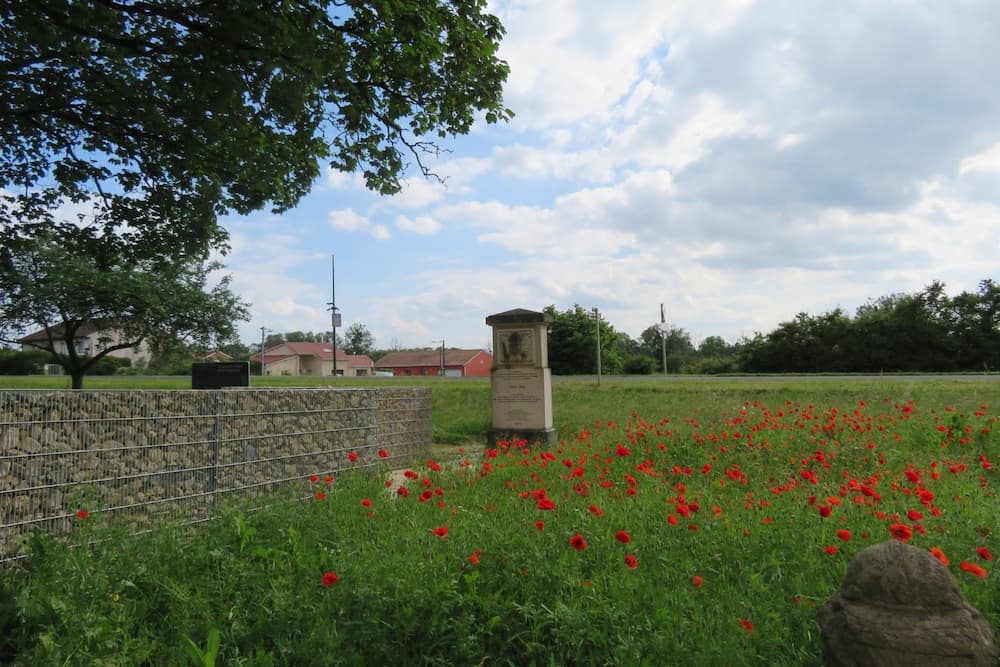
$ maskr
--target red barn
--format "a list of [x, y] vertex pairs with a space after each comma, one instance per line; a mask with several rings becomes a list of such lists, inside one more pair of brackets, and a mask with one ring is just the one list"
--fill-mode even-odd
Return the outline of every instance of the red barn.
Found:
[[[392, 371], [395, 376], [441, 376], [442, 363], [441, 349], [435, 350], [390, 352], [375, 362], [376, 371]], [[444, 375], [457, 377], [474, 376], [489, 376], [493, 360], [492, 355], [483, 350], [446, 349], [444, 353]]]

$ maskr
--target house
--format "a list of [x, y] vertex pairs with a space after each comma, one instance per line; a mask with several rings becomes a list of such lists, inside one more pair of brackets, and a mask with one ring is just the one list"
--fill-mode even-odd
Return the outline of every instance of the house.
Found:
[[[300, 342], [283, 342], [265, 350], [263, 355], [264, 371], [265, 375], [322, 376], [333, 375], [334, 345], [330, 343]], [[338, 376], [355, 377], [374, 375], [374, 362], [366, 355], [348, 355], [338, 348], [336, 352], [336, 371]], [[250, 356], [251, 361], [261, 362], [260, 353]]]
[[204, 356], [204, 361], [231, 361], [232, 357], [226, 353], [220, 350], [214, 350]]
[[[395, 376], [440, 376], [442, 364], [441, 350], [408, 351], [390, 352], [377, 361], [374, 368], [381, 371], [392, 371]], [[443, 363], [445, 376], [489, 376], [493, 360], [492, 355], [482, 349], [472, 350], [450, 349], [445, 350]]]
[[[122, 337], [119, 331], [99, 328], [86, 323], [77, 329], [72, 345], [79, 356], [94, 356], [104, 349], [122, 342]], [[48, 331], [52, 332], [54, 351], [59, 355], [69, 355], [66, 342], [63, 338], [63, 326], [59, 325], [37, 331], [19, 340], [22, 350], [37, 349], [41, 346], [48, 346]], [[144, 342], [136, 346], [110, 351], [107, 356], [129, 359], [134, 364], [139, 361], [148, 362], [152, 356], [148, 345]]]

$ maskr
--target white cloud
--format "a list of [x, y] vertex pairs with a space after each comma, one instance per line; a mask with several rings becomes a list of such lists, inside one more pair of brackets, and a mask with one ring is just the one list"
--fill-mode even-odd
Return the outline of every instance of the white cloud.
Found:
[[395, 221], [397, 228], [420, 235], [428, 236], [436, 234], [442, 229], [442, 225], [435, 220], [430, 216], [418, 216], [412, 219], [402, 215], [396, 217]]
[[347, 173], [328, 167], [324, 169], [325, 177], [323, 187], [326, 189], [346, 191], [362, 191], [366, 189], [364, 175], [360, 172]]
[[514, 121], [519, 127], [535, 128], [595, 121], [605, 117], [618, 101], [627, 96], [639, 74], [647, 65], [647, 60], [657, 51], [678, 48], [678, 35], [716, 34], [726, 29], [741, 13], [746, 2], [661, 2], [657, 0], [636, 0], [609, 8], [607, 4], [593, 0], [537, 0], [533, 2], [501, 3], [496, 10], [508, 31], [499, 54], [511, 64], [511, 73], [505, 91], [505, 100], [518, 114]]
[[384, 240], [391, 238], [391, 234], [385, 225], [373, 224], [369, 218], [358, 214], [350, 209], [336, 210], [330, 211], [329, 216], [330, 223], [333, 228], [344, 231], [357, 232], [367, 232], [377, 239]]
[[361, 231], [367, 229], [371, 223], [366, 217], [360, 215], [349, 209], [332, 211], [329, 214], [330, 223], [334, 228], [346, 231]]
[[977, 172], [995, 173], [1000, 172], [1000, 141], [989, 147], [988, 149], [978, 154], [967, 157], [961, 160], [959, 171], [960, 175]]

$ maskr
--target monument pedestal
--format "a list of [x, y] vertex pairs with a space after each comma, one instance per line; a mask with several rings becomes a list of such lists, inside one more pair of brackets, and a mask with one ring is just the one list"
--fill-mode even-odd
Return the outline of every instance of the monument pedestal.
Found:
[[497, 368], [491, 371], [491, 399], [493, 418], [493, 427], [489, 433], [489, 444], [496, 447], [497, 441], [527, 440], [529, 445], [537, 440], [547, 444], [557, 440], [557, 431], [552, 427], [551, 374], [549, 368]]
[[498, 441], [526, 440], [528, 445], [536, 443], [549, 444], [557, 440], [558, 435], [553, 426], [551, 391], [551, 372], [547, 365], [547, 327], [550, 317], [544, 313], [518, 309], [486, 317], [486, 323], [493, 327], [494, 363], [491, 372], [492, 429], [488, 433], [489, 446], [495, 447]]

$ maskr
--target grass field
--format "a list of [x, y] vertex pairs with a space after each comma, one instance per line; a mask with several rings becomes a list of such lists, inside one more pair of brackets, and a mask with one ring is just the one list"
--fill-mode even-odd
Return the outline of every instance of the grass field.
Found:
[[996, 523], [1000, 382], [971, 380], [638, 381], [593, 383], [556, 381], [553, 402], [560, 443], [544, 451], [518, 444], [482, 451], [489, 420], [488, 382], [424, 380], [433, 390], [436, 452], [456, 462], [414, 461], [406, 475], [386, 487], [387, 470], [304, 482], [297, 495], [256, 513], [234, 505], [218, 520], [195, 528], [158, 528], [138, 540], [116, 536], [97, 510], [80, 519], [70, 542], [104, 541], [82, 549], [39, 534], [30, 545], [36, 556], [4, 575], [0, 592], [0, 660], [16, 651], [22, 664], [295, 665], [357, 664], [560, 665], [570, 664], [820, 665], [817, 609], [836, 591], [850, 558], [867, 545], [898, 538], [946, 559], [963, 592], [997, 630], [1000, 626], [1000, 590], [992, 556], [1000, 553]]

